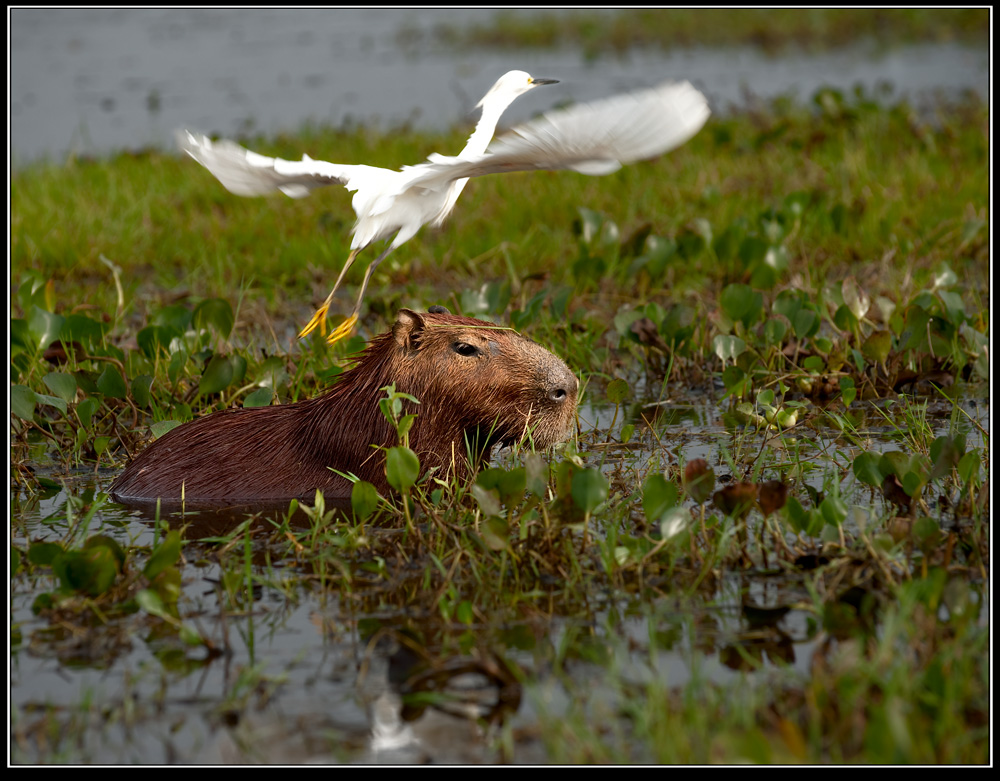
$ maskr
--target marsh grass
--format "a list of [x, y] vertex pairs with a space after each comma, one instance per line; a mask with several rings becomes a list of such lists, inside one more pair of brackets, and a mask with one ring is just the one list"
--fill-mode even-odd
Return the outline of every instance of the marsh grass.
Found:
[[[823, 91], [806, 107], [781, 102], [713, 122], [690, 143], [665, 158], [598, 179], [562, 173], [490, 177], [471, 183], [452, 219], [391, 256], [376, 275], [363, 319], [365, 334], [384, 331], [399, 307], [436, 304], [510, 323], [564, 357], [584, 381], [579, 432], [557, 455], [506, 451], [469, 484], [412, 475], [403, 401], [387, 388], [386, 409], [399, 431], [389, 497], [357, 485], [350, 504], [284, 508], [202, 534], [192, 517], [163, 513], [142, 536], [129, 535], [100, 492], [51, 478], [84, 469], [101, 479], [170, 425], [236, 404], [288, 403], [328, 388], [363, 337], [329, 351], [319, 339], [295, 342], [294, 334], [348, 253], [349, 194], [333, 190], [302, 201], [235, 199], [195, 165], [155, 152], [15, 171], [11, 185], [12, 637], [15, 658], [30, 644], [84, 666], [114, 664], [116, 643], [140, 627], [166, 670], [180, 679], [238, 655], [246, 662], [213, 704], [221, 724], [258, 712], [287, 690], [288, 672], [262, 663], [258, 647], [304, 605], [316, 605], [323, 634], [348, 625], [367, 650], [390, 638], [419, 661], [404, 687], [410, 708], [423, 709], [457, 667], [485, 672], [511, 702], [532, 701], [532, 723], [496, 735], [497, 757], [573, 762], [987, 762], [988, 755], [989, 433], [972, 406], [989, 375], [988, 112], [972, 99], [923, 116], [904, 104], [884, 108], [869, 96]], [[263, 153], [397, 165], [461, 146], [463, 131], [441, 137], [307, 128], [297, 137], [246, 140]], [[106, 755], [67, 736], [91, 706], [84, 700], [68, 712], [11, 710], [17, 761], [92, 761]], [[125, 697], [102, 712], [138, 731], [157, 718]], [[692, 397], [713, 409], [696, 428], [678, 410]], [[688, 677], [672, 681], [661, 667], [669, 654], [683, 659]], [[36, 509], [61, 488], [69, 497], [43, 519]], [[194, 591], [210, 569], [210, 596]]]

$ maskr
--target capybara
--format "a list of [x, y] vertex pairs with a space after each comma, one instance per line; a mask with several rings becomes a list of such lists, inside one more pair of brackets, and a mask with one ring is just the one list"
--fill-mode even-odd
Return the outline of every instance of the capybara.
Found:
[[329, 392], [312, 399], [284, 405], [220, 411], [173, 428], [140, 453], [114, 482], [109, 493], [118, 502], [148, 502], [159, 498], [170, 503], [184, 502], [216, 507], [295, 498], [310, 500], [320, 488], [327, 497], [349, 497], [352, 483], [336, 472], [351, 473], [387, 493], [383, 448], [398, 445], [398, 435], [378, 407], [388, 385], [419, 400], [419, 406], [405, 402], [406, 411], [418, 414], [409, 432], [409, 447], [419, 455], [422, 471], [435, 466], [440, 477], [467, 475], [471, 467], [488, 458], [494, 445], [516, 443], [529, 437], [540, 449], [564, 440], [572, 431], [577, 403], [578, 381], [563, 361], [515, 331], [475, 319], [453, 315], [439, 306], [424, 314], [401, 309], [391, 331], [373, 339], [353, 367], [343, 373]]

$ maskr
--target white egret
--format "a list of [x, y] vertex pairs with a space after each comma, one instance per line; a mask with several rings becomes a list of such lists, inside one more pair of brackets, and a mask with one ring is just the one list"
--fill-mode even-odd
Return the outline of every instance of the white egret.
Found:
[[658, 156], [686, 142], [700, 130], [710, 114], [705, 97], [687, 82], [670, 83], [548, 113], [516, 127], [493, 141], [493, 135], [502, 112], [520, 95], [537, 86], [556, 82], [550, 79], [536, 79], [522, 71], [511, 71], [501, 77], [478, 104], [483, 113], [461, 154], [453, 157], [431, 154], [428, 161], [396, 171], [365, 165], [346, 165], [314, 160], [305, 154], [300, 162], [258, 155], [228, 140], [215, 141], [187, 131], [178, 131], [179, 147], [209, 170], [232, 193], [243, 196], [261, 195], [278, 190], [293, 198], [305, 197], [315, 188], [339, 183], [355, 193], [351, 203], [357, 216], [349, 256], [329, 296], [300, 334], [303, 338], [319, 326], [324, 334], [326, 315], [334, 295], [359, 252], [377, 240], [392, 238], [390, 245], [368, 266], [353, 313], [327, 338], [331, 344], [350, 333], [357, 322], [366, 288], [377, 265], [392, 251], [410, 239], [427, 223], [438, 226], [447, 218], [470, 177], [511, 171], [567, 169], [590, 175], [610, 174], [625, 164]]

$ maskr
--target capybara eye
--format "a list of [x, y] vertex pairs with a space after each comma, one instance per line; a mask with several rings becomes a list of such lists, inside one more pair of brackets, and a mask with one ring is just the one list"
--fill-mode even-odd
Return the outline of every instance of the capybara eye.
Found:
[[455, 342], [452, 346], [454, 351], [463, 356], [468, 357], [472, 357], [480, 354], [480, 350], [473, 345], [463, 342]]

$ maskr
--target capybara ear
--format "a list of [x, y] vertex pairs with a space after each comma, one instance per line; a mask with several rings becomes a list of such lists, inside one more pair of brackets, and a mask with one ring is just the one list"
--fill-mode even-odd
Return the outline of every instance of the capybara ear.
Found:
[[423, 318], [416, 312], [406, 309], [401, 309], [397, 315], [397, 319], [393, 326], [392, 332], [395, 340], [399, 346], [405, 349], [416, 349], [421, 334], [425, 326]]

